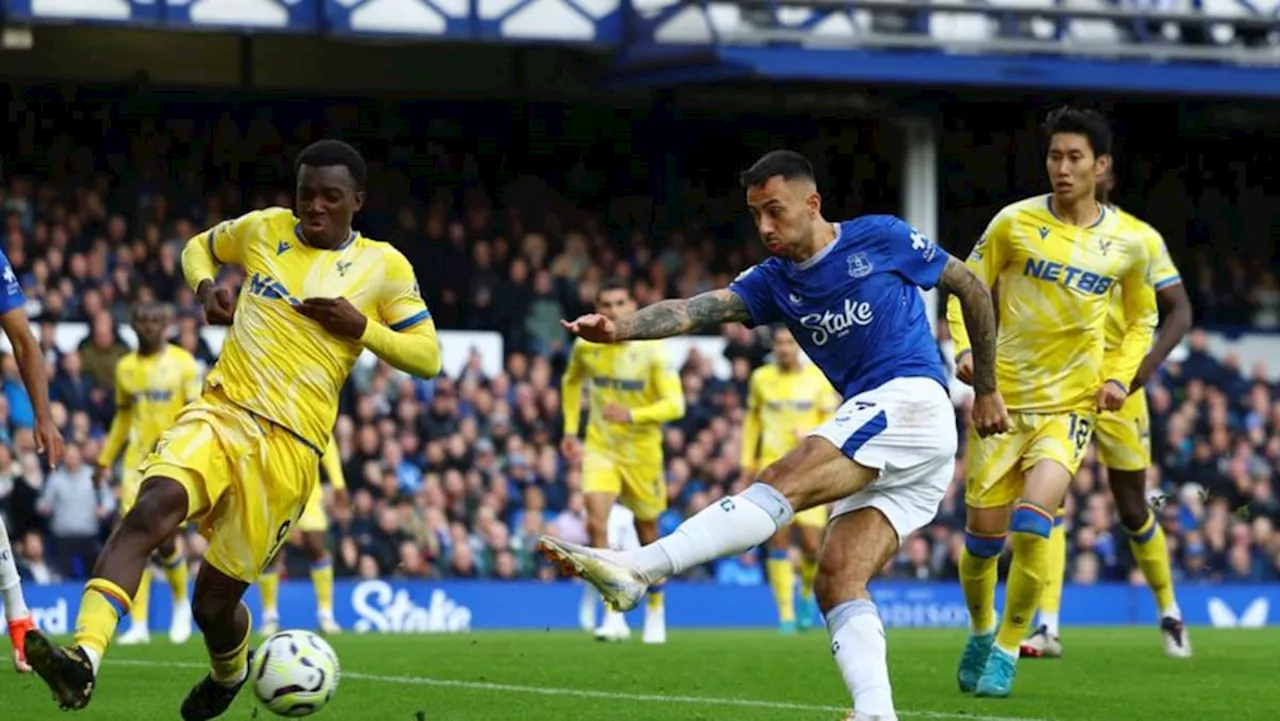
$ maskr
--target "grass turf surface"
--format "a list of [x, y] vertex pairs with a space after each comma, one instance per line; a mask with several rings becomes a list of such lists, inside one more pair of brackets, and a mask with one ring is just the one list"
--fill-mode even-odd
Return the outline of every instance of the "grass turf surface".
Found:
[[[343, 635], [332, 640], [343, 665], [343, 680], [332, 704], [314, 717], [324, 721], [563, 721], [571, 719], [655, 721], [725, 720], [744, 721], [839, 721], [848, 700], [821, 632], [785, 637], [766, 631], [696, 632], [675, 630], [665, 646], [598, 643], [579, 633], [476, 633], [461, 635]], [[964, 634], [955, 631], [889, 630], [888, 637], [894, 695], [901, 718], [988, 721], [1174, 721], [1229, 718], [1238, 721], [1280, 718], [1279, 629], [1190, 630], [1196, 657], [1185, 661], [1165, 658], [1157, 629], [1067, 629], [1064, 660], [1023, 660], [1011, 699], [976, 699], [958, 693], [953, 677]], [[91, 705], [74, 718], [128, 721], [175, 719], [186, 692], [206, 671], [199, 638], [180, 648], [158, 640], [149, 646], [111, 649]], [[0, 673], [0, 717], [19, 721], [66, 718], [38, 678], [17, 676], [7, 669]], [[223, 719], [275, 718], [255, 703], [247, 687]]]

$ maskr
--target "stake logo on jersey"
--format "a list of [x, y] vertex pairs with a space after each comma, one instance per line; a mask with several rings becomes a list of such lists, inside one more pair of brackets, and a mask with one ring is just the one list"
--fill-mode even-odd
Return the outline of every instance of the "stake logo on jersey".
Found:
[[898, 377], [928, 377], [946, 387], [939, 353], [930, 328], [919, 289], [935, 287], [949, 256], [923, 235], [894, 216], [864, 216], [840, 224], [837, 239], [803, 264], [774, 257], [744, 272], [728, 287], [747, 304], [751, 326], [783, 321], [791, 330], [802, 348], [846, 399]]

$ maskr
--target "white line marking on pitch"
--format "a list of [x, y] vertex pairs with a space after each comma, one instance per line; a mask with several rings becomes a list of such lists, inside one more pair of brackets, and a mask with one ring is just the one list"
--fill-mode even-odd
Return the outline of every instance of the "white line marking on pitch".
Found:
[[[634, 702], [756, 708], [805, 712], [848, 712], [848, 707], [744, 699], [611, 692], [566, 688], [531, 686], [407, 676], [391, 676], [345, 672], [340, 675], [342, 679], [391, 684], [451, 688], [482, 691]], [[1041, 719], [927, 711], [899, 711], [899, 717], [972, 721], [1046, 721]], [[112, 659], [106, 663], [151, 667], [208, 668], [205, 664], [185, 662], [167, 662], [127, 659]]]

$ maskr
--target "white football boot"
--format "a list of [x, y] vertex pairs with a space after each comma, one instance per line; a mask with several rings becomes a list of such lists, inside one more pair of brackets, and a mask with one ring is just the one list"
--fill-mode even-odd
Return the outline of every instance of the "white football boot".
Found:
[[545, 557], [557, 563], [564, 574], [583, 578], [599, 591], [606, 605], [617, 612], [627, 612], [637, 607], [647, 592], [649, 584], [637, 571], [626, 566], [618, 560], [622, 554], [608, 550], [591, 548], [570, 543], [548, 536], [540, 536], [539, 549]]

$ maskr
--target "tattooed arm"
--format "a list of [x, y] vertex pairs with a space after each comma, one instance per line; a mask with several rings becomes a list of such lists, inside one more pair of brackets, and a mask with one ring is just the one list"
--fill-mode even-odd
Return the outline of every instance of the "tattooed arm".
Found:
[[739, 295], [728, 289], [719, 289], [700, 294], [692, 298], [667, 300], [656, 303], [628, 316], [614, 321], [613, 341], [656, 339], [685, 334], [711, 326], [727, 323], [749, 321], [750, 317], [746, 304]]
[[976, 394], [983, 395], [996, 392], [996, 321], [991, 290], [965, 263], [951, 256], [947, 261], [937, 285], [957, 298], [961, 306], [964, 324], [970, 338], [974, 369], [972, 385]]

